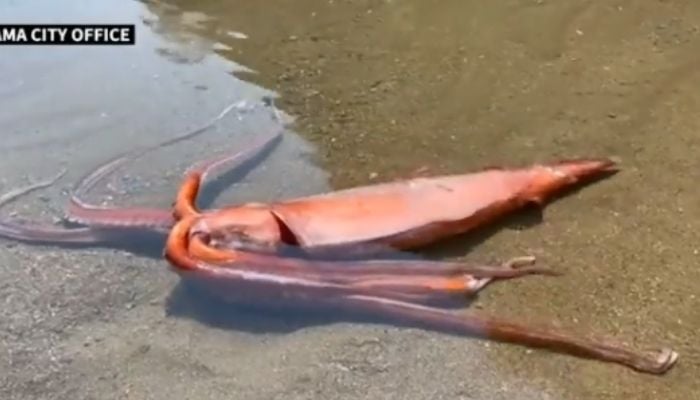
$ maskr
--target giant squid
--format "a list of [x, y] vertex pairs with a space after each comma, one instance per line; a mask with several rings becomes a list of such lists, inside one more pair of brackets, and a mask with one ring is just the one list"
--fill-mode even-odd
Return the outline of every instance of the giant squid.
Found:
[[[459, 335], [474, 336], [620, 364], [641, 372], [661, 375], [673, 367], [679, 355], [669, 348], [638, 350], [608, 338], [578, 335], [547, 326], [532, 326], [485, 315], [457, 313], [449, 308], [467, 296], [473, 296], [493, 281], [532, 275], [560, 275], [555, 270], [536, 266], [534, 257], [518, 257], [498, 265], [385, 257], [387, 252], [415, 251], [449, 237], [477, 230], [531, 204], [541, 208], [564, 191], [617, 171], [617, 165], [611, 159], [595, 158], [538, 163], [525, 167], [487, 168], [462, 174], [414, 177], [303, 197], [264, 203], [251, 202], [201, 211], [196, 204], [198, 193], [209, 175], [225, 166], [232, 170], [276, 144], [282, 136], [280, 132], [262, 137], [248, 148], [198, 163], [188, 169], [178, 191], [172, 209], [100, 207], [84, 201], [81, 196], [128, 160], [148, 152], [198, 135], [231, 110], [231, 106], [202, 128], [158, 144], [114, 158], [80, 180], [72, 193], [65, 219], [74, 226], [61, 227], [7, 218], [0, 219], [0, 237], [36, 244], [114, 244], [134, 234], [151, 233], [162, 239], [164, 257], [180, 278], [208, 290], [223, 301], [282, 309], [301, 308], [357, 313]], [[1, 205], [37, 189], [52, 185], [64, 171], [53, 178], [13, 191], [0, 198]]]

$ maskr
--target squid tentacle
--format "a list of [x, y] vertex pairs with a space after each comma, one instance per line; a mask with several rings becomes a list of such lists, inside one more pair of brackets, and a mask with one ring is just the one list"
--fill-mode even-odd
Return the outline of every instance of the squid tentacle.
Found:
[[[113, 238], [121, 233], [126, 234], [133, 232], [151, 232], [165, 235], [173, 223], [172, 212], [167, 209], [102, 207], [91, 205], [80, 199], [85, 193], [127, 161], [153, 150], [192, 138], [204, 132], [239, 104], [235, 103], [228, 106], [216, 117], [194, 130], [143, 149], [139, 149], [116, 157], [94, 170], [79, 181], [72, 193], [66, 221], [81, 225], [77, 227], [62, 227], [51, 224], [25, 221], [13, 218], [0, 218], [0, 237], [26, 242], [48, 244], [97, 244]], [[239, 164], [253, 157], [269, 147], [281, 134], [277, 134], [262, 141], [256, 146], [235, 153], [235, 156], [225, 158], [226, 163], [237, 161], [230, 166], [234, 170]], [[26, 187], [15, 189], [0, 197], [0, 207], [20, 197], [36, 190], [50, 186], [65, 174], [64, 170], [52, 178]], [[218, 162], [212, 168], [220, 166], [224, 162]]]
[[632, 349], [625, 345], [601, 338], [589, 338], [567, 334], [550, 327], [538, 327], [526, 326], [501, 319], [486, 316], [458, 314], [441, 309], [383, 298], [361, 295], [354, 295], [341, 298], [324, 299], [328, 304], [349, 312], [362, 312], [372, 316], [391, 319], [431, 329], [437, 329], [462, 335], [476, 336], [513, 344], [519, 344], [582, 357], [620, 364], [641, 372], [653, 374], [664, 374], [676, 363], [678, 356], [676, 352], [668, 348], [641, 351]]
[[226, 107], [216, 116], [195, 129], [158, 143], [122, 154], [105, 163], [78, 181], [72, 193], [66, 215], [66, 219], [71, 222], [89, 226], [128, 226], [148, 228], [169, 228], [172, 224], [171, 211], [163, 209], [143, 208], [124, 208], [109, 206], [99, 206], [88, 203], [80, 198], [86, 195], [88, 191], [111, 174], [124, 163], [142, 156], [147, 153], [167, 147], [203, 134], [233, 110], [240, 107], [238, 103], [232, 103]]
[[241, 258], [241, 254], [246, 254], [248, 258], [254, 257], [262, 264], [270, 264], [269, 269], [278, 268], [285, 271], [310, 271], [327, 276], [337, 276], [337, 279], [354, 280], [360, 280], [368, 278], [379, 279], [393, 278], [410, 279], [421, 275], [427, 279], [443, 277], [448, 278], [460, 278], [468, 274], [478, 279], [487, 278], [498, 278], [505, 279], [522, 277], [528, 275], [541, 275], [560, 276], [560, 272], [547, 267], [534, 266], [535, 257], [516, 257], [499, 266], [476, 265], [460, 262], [425, 260], [394, 260], [388, 259], [378, 260], [374, 259], [360, 260], [326, 260], [285, 257], [274, 254], [255, 252], [250, 252], [246, 248], [236, 249], [218, 249], [210, 247], [206, 240], [206, 234], [200, 233], [193, 234], [190, 229], [190, 239], [185, 245], [187, 250], [194, 258], [217, 263], [233, 262]]
[[[100, 240], [99, 235], [88, 228], [81, 227], [73, 228], [62, 228], [54, 225], [35, 223], [25, 223], [18, 220], [0, 219], [0, 237], [10, 238], [15, 240], [36, 243], [74, 243], [85, 244], [96, 243]], [[67, 170], [63, 169], [58, 174], [51, 178], [27, 186], [14, 189], [0, 197], [0, 207], [5, 205], [20, 197], [35, 191], [52, 185], [65, 174]]]
[[20, 197], [30, 193], [36, 190], [48, 187], [52, 185], [62, 177], [64, 176], [67, 171], [65, 168], [60, 171], [56, 175], [52, 177], [23, 187], [17, 188], [6, 193], [0, 197], [0, 207], [1, 207]]
[[[119, 227], [129, 227], [141, 229], [153, 229], [166, 232], [173, 224], [172, 212], [168, 209], [104, 207], [87, 204], [74, 195], [71, 199], [69, 210], [71, 221], [90, 226], [114, 228]], [[203, 167], [202, 181], [207, 182], [208, 174], [213, 170], [219, 168], [223, 165], [230, 164], [230, 169], [235, 169], [242, 164], [256, 156], [277, 143], [277, 139], [281, 138], [281, 132], [276, 134], [263, 137], [250, 146], [223, 157], [213, 159]], [[90, 182], [104, 178], [107, 174], [99, 169], [85, 181]], [[182, 140], [181, 137], [174, 140]], [[171, 140], [169, 144], [175, 141]]]
[[238, 302], [252, 301], [277, 306], [298, 302], [311, 307], [326, 307], [351, 313], [361, 312], [368, 315], [460, 335], [477, 336], [504, 342], [546, 349], [552, 351], [621, 364], [639, 371], [654, 374], [663, 374], [677, 362], [678, 353], [666, 348], [656, 351], [641, 351], [601, 338], [588, 338], [565, 333], [552, 327], [532, 327], [514, 323], [506, 320], [472, 314], [464, 315], [414, 302], [421, 299], [423, 303], [445, 293], [435, 293], [429, 296], [403, 290], [397, 291], [332, 282], [329, 276], [309, 268], [295, 274], [286, 268], [286, 264], [278, 265], [267, 262], [261, 263], [257, 257], [248, 253], [241, 253], [239, 260], [227, 263], [208, 263], [192, 256], [188, 251], [190, 238], [189, 229], [197, 216], [186, 216], [175, 225], [168, 240], [165, 255], [183, 279], [190, 279], [214, 291], [227, 300]]

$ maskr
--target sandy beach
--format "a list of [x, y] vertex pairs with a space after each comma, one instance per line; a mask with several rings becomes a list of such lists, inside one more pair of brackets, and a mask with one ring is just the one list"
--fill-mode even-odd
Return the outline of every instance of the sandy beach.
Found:
[[569, 330], [610, 335], [640, 346], [670, 346], [680, 353], [680, 363], [664, 377], [644, 375], [619, 366], [503, 344], [404, 327], [235, 309], [182, 285], [160, 255], [158, 243], [135, 248], [37, 246], [0, 239], [0, 399], [46, 399], [246, 399], [690, 399], [700, 390], [700, 360], [694, 338], [700, 326], [700, 233], [699, 171], [700, 119], [700, 3], [677, 0], [661, 2], [605, 1], [509, 1], [489, 3], [451, 0], [436, 4], [418, 1], [281, 1], [272, 6], [261, 2], [164, 0], [139, 2], [71, 0], [60, 5], [46, 0], [0, 4], [0, 23], [136, 23], [137, 45], [120, 47], [0, 47], [0, 194], [68, 170], [56, 184], [2, 208], [2, 215], [53, 223], [62, 215], [72, 185], [87, 172], [120, 153], [168, 139], [203, 124], [232, 102], [249, 105], [248, 110], [229, 114], [199, 138], [154, 152], [125, 166], [90, 194], [96, 204], [169, 207], [183, 171], [192, 163], [222, 150], [240, 148], [280, 125], [261, 100], [271, 96], [289, 124], [281, 143], [252, 170], [209, 202], [209, 206], [284, 198], [390, 179], [426, 166], [436, 172], [460, 172], [488, 165], [518, 165], [558, 158], [606, 156], [621, 160], [621, 173], [550, 204], [537, 224], [522, 216], [496, 231], [461, 237], [427, 250], [429, 257], [497, 262], [528, 253], [566, 274], [511, 281], [491, 286], [470, 307], [529, 323], [553, 322]]

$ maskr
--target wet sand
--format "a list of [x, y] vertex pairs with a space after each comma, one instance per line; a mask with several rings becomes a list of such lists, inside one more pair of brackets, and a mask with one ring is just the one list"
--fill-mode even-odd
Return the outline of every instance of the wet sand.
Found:
[[[625, 1], [507, 2], [444, 1], [439, 7], [418, 1], [279, 2], [273, 7], [251, 2], [171, 1], [144, 3], [107, 2], [98, 6], [75, 0], [75, 11], [43, 3], [3, 6], [16, 19], [59, 14], [68, 19], [142, 19], [138, 47], [130, 49], [1, 49], [0, 115], [2, 130], [0, 192], [68, 166], [70, 174], [57, 185], [3, 211], [51, 221], [65, 203], [65, 189], [86, 171], [119, 152], [162, 139], [207, 120], [232, 101], [279, 93], [278, 106], [296, 119], [294, 130], [262, 165], [221, 197], [221, 203], [295, 195], [401, 176], [425, 165], [435, 172], [454, 172], [495, 164], [520, 164], [560, 157], [614, 156], [622, 160], [623, 172], [549, 205], [539, 224], [512, 223], [502, 229], [455, 240], [430, 250], [430, 255], [488, 261], [529, 253], [566, 273], [563, 277], [522, 279], [491, 286], [473, 306], [479, 310], [532, 322], [555, 321], [568, 329], [609, 334], [640, 345], [670, 345], [680, 353], [680, 363], [663, 378], [639, 374], [617, 366], [420, 330], [349, 322], [312, 323], [289, 316], [251, 315], [222, 309], [183, 289], [162, 260], [110, 249], [64, 249], [0, 243], [0, 285], [3, 360], [0, 364], [0, 397], [10, 399], [188, 399], [309, 399], [313, 398], [482, 399], [688, 399], [700, 390], [698, 352], [692, 339], [699, 326], [698, 222], [700, 215], [697, 182], [700, 117], [700, 5], [690, 1], [642, 2]], [[190, 144], [170, 148], [132, 165], [94, 200], [168, 207], [180, 173], [187, 163], [209, 155], [212, 148], [243, 145], [249, 136], [270, 126], [269, 116], [262, 111], [224, 121], [219, 129]], [[232, 73], [230, 59], [257, 73]]]

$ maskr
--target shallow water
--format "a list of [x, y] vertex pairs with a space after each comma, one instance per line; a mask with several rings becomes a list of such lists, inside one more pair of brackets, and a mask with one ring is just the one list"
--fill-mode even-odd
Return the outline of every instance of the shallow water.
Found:
[[[277, 3], [232, 1], [91, 2], [74, 0], [58, 6], [48, 1], [11, 2], [0, 5], [0, 21], [137, 22], [137, 46], [126, 48], [0, 48], [0, 136], [0, 192], [67, 167], [70, 173], [53, 188], [33, 195], [4, 211], [50, 221], [66, 203], [65, 189], [89, 169], [120, 152], [157, 141], [201, 124], [233, 101], [259, 102], [260, 97], [279, 94], [276, 105], [297, 121], [280, 146], [262, 164], [215, 201], [265, 200], [403, 176], [424, 165], [434, 172], [455, 172], [492, 164], [517, 165], [560, 157], [613, 156], [622, 160], [622, 172], [547, 206], [540, 224], [513, 225], [432, 248], [429, 254], [498, 261], [520, 254], [535, 254], [543, 263], [565, 271], [564, 277], [523, 279], [491, 286], [474, 305], [483, 311], [534, 322], [554, 320], [566, 328], [614, 335], [640, 345], [670, 345], [680, 353], [680, 363], [665, 377], [652, 377], [607, 364], [419, 330], [357, 323], [310, 323], [280, 316], [221, 315], [185, 292], [162, 260], [105, 249], [64, 249], [3, 243], [0, 248], [2, 343], [7, 362], [0, 363], [1, 398], [175, 398], [406, 398], [688, 399], [700, 389], [698, 352], [692, 339], [700, 326], [698, 270], [698, 152], [700, 145], [700, 5], [695, 2], [579, 1], [443, 1], [437, 6], [418, 1], [285, 1]], [[268, 109], [256, 108], [238, 118], [231, 116], [202, 138], [165, 149], [127, 167], [92, 199], [118, 204], [144, 204], [167, 207], [182, 170], [192, 161], [211, 156], [211, 149], [240, 148], [252, 136], [276, 127]]]

